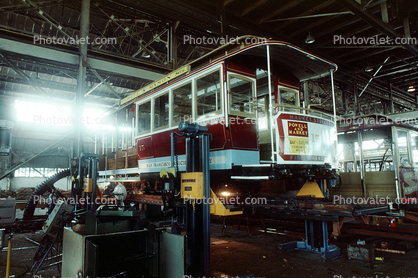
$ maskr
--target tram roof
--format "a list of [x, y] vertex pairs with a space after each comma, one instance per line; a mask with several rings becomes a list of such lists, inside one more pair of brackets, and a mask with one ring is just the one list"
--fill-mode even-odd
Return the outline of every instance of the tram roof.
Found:
[[276, 41], [266, 41], [268, 42], [258, 44], [248, 45], [224, 58], [227, 59], [239, 59], [245, 57], [248, 64], [254, 63], [256, 67], [267, 69], [267, 45], [270, 50], [270, 55], [271, 69], [279, 68], [284, 69], [293, 74], [298, 80], [303, 81], [329, 76], [331, 69], [333, 72], [337, 70], [337, 65], [334, 63], [318, 56], [286, 42]]
[[[174, 71], [144, 87], [132, 93], [121, 101], [121, 105], [128, 104], [144, 94], [160, 87], [177, 78], [209, 64], [215, 64], [222, 61], [238, 61], [252, 67], [261, 68], [267, 70], [267, 48], [269, 48], [271, 68], [272, 70], [279, 69], [288, 71], [301, 81], [324, 77], [330, 75], [331, 69], [334, 73], [338, 68], [336, 64], [296, 46], [286, 42], [268, 40], [262, 41], [262, 38], [251, 36], [242, 36], [210, 52], [205, 55]], [[252, 44], [238, 43], [256, 38], [259, 39], [259, 43]]]

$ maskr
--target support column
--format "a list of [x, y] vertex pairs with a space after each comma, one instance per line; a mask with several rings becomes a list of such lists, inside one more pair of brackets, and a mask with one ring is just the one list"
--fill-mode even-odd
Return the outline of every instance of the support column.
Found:
[[273, 106], [272, 95], [273, 89], [272, 91], [271, 81], [272, 83], [271, 77], [270, 50], [269, 45], [266, 45], [267, 63], [268, 84], [269, 98], [269, 121], [271, 145], [271, 160], [273, 164], [275, 161], [275, 149], [273, 129], [271, 128], [273, 116]]
[[344, 114], [347, 114], [348, 108], [347, 100], [346, 91], [344, 90], [342, 90], [342, 99], [344, 111]]
[[354, 89], [354, 93], [353, 91], [354, 99], [354, 111], [355, 115], [359, 115], [360, 113], [360, 106], [358, 92], [358, 88], [355, 84]]
[[[211, 251], [210, 244], [210, 206], [209, 202], [205, 202], [203, 206], [203, 223], [204, 239], [203, 237], [204, 245], [203, 249], [204, 253], [204, 274], [207, 278], [211, 276], [211, 268], [210, 270], [211, 262], [210, 257]], [[203, 134], [200, 136], [202, 143], [202, 169], [204, 180], [203, 186], [204, 200], [210, 200], [210, 160], [209, 151], [210, 147], [211, 134]]]
[[90, 4], [90, 0], [82, 0], [81, 3], [80, 28], [79, 58], [79, 62], [77, 80], [76, 98], [74, 111], [75, 115], [75, 133], [76, 151], [75, 155], [78, 156], [83, 152], [83, 148], [82, 127], [83, 106], [85, 90], [86, 73], [87, 61], [87, 53], [89, 29]]
[[415, 94], [416, 107], [417, 106], [418, 108], [418, 94]]
[[390, 84], [389, 87], [389, 107], [390, 113], [394, 113], [394, 103], [392, 89], [392, 84]]
[[358, 134], [358, 140], [359, 150], [358, 148], [359, 153], [360, 171], [361, 183], [362, 185], [363, 197], [367, 197], [367, 189], [365, 175], [365, 164], [363, 152], [363, 141], [362, 132], [360, 131], [356, 134]]
[[334, 84], [333, 69], [330, 70], [331, 88], [332, 92], [333, 106], [333, 112], [335, 128], [337, 126], [337, 122], [336, 124], [337, 118], [337, 113], [336, 100]]
[[382, 21], [385, 23], [389, 23], [389, 17], [388, 12], [387, 3], [386, 1], [382, 3], [381, 4], [381, 9]]
[[168, 40], [169, 45], [168, 50], [168, 63], [171, 63], [173, 71], [174, 70], [177, 68], [177, 37], [176, 30], [180, 22], [178, 21], [177, 20], [174, 24], [174, 26], [171, 26], [168, 32], [169, 36], [169, 42]]
[[405, 38], [411, 38], [410, 23], [409, 17], [405, 17], [403, 21], [404, 29]]
[[309, 108], [309, 96], [308, 85], [308, 81], [304, 81], [302, 84], [303, 93], [304, 101], [304, 106], [302, 107], [306, 108]]

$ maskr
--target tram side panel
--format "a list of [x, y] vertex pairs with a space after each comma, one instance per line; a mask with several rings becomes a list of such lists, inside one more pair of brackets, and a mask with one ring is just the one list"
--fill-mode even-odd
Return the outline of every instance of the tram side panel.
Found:
[[[212, 139], [210, 143], [210, 166], [211, 170], [230, 170], [233, 165], [252, 164], [259, 164], [259, 155], [257, 131], [257, 124], [253, 121], [249, 121], [242, 117], [231, 116], [235, 118], [230, 123], [229, 127], [226, 127], [225, 118], [220, 118], [215, 121], [205, 122], [197, 122], [197, 124], [208, 126], [208, 133], [212, 134]], [[171, 133], [175, 132], [179, 133], [178, 128], [135, 138], [138, 154], [138, 165], [140, 173], [153, 173], [158, 174], [160, 170], [171, 167]], [[180, 171], [185, 171], [186, 160], [185, 155], [185, 139], [182, 137], [176, 137], [176, 153]]]

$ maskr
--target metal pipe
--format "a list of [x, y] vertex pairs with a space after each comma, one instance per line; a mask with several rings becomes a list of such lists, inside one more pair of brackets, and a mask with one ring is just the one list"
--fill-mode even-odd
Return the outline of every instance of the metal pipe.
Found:
[[105, 138], [104, 133], [104, 131], [102, 131], [102, 143], [101, 141], [102, 145], [102, 154], [105, 154], [105, 143], [104, 136]]
[[92, 194], [91, 207], [92, 211], [95, 212], [96, 210], [96, 202], [97, 184], [97, 172], [98, 158], [96, 157], [91, 159], [91, 169], [92, 177], [91, 175], [92, 181], [92, 191], [91, 196]]
[[[309, 98], [308, 85], [308, 81], [304, 81], [302, 84], [304, 99], [304, 103], [303, 107], [305, 108], [309, 108]], [[306, 111], [303, 112], [306, 113]]]
[[75, 116], [76, 122], [75, 127], [75, 131], [77, 142], [77, 155], [81, 154], [83, 150], [82, 127], [81, 122], [82, 124], [83, 107], [85, 88], [86, 73], [87, 59], [87, 47], [89, 31], [90, 4], [90, 0], [82, 0], [81, 3], [80, 26], [80, 33], [79, 56], [80, 54], [79, 61], [77, 79], [76, 99], [75, 108]]
[[[170, 136], [171, 138], [171, 167], [177, 167], [174, 164], [174, 160], [175, 154], [174, 150], [175, 146], [174, 139], [175, 134], [172, 132]], [[178, 165], [177, 166], [178, 168]], [[176, 174], [177, 176], [177, 173]]]
[[269, 45], [266, 45], [267, 57], [267, 64], [268, 78], [269, 98], [269, 125], [270, 129], [271, 145], [271, 150], [272, 154], [271, 155], [272, 163], [276, 162], [275, 161], [274, 139], [273, 128], [272, 121], [273, 123], [273, 113], [272, 96], [271, 79], [270, 50]]
[[363, 144], [362, 133], [360, 130], [358, 133], [359, 155], [360, 163], [360, 173], [362, 185], [363, 195], [363, 197], [367, 197], [366, 195], [367, 191], [365, 175], [365, 168], [363, 152]]
[[131, 147], [135, 146], [135, 133], [136, 135], [135, 128], [135, 117], [132, 117], [132, 126], [131, 130], [132, 138]]
[[[125, 150], [124, 149], [125, 133], [124, 135], [125, 129], [124, 131], [125, 127], [123, 123], [121, 129], [123, 130], [120, 130], [121, 134], [121, 151]], [[127, 145], [126, 146], [127, 148]]]
[[335, 128], [337, 128], [336, 123], [336, 106], [335, 93], [334, 84], [333, 71], [332, 69], [330, 70], [331, 82], [332, 95], [333, 101], [333, 110], [334, 120]]
[[276, 19], [274, 19], [266, 21], [264, 22], [272, 22], [283, 21], [299, 19], [312, 18], [320, 17], [324, 17], [336, 15], [340, 15], [349, 14], [353, 15], [354, 13], [350, 11], [345, 11], [341, 12], [338, 12], [328, 13], [309, 15], [301, 16], [284, 18]]
[[397, 128], [394, 126], [391, 127], [392, 139], [392, 143], [391, 141], [393, 156], [394, 156], [393, 163], [395, 174], [395, 186], [397, 199], [400, 200], [402, 191], [400, 183], [400, 176], [399, 169], [400, 163], [398, 135]]
[[111, 152], [115, 151], [114, 150], [114, 130], [111, 130], [112, 139], [111, 137], [112, 140], [111, 141]]
[[365, 86], [359, 96], [359, 99], [364, 92], [375, 77], [386, 62], [389, 60], [390, 56], [386, 58], [384, 62], [380, 66], [369, 80], [367, 84]]
[[210, 248], [210, 202], [208, 201], [210, 197], [210, 167], [209, 152], [210, 146], [209, 144], [211, 137], [210, 133], [201, 135], [203, 144], [202, 149], [202, 170], [204, 178], [204, 182], [203, 186], [204, 190], [204, 199], [205, 200], [203, 207], [203, 220], [204, 242], [204, 260], [205, 276], [210, 278], [210, 253], [211, 255]]

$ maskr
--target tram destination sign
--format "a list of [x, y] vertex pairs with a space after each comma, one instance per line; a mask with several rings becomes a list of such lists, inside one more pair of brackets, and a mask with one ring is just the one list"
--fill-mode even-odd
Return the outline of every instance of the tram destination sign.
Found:
[[160, 86], [165, 84], [170, 81], [182, 75], [186, 74], [190, 72], [190, 65], [186, 65], [176, 70], [175, 70], [161, 78], [144, 87], [137, 90], [130, 95], [120, 101], [120, 105], [126, 104], [127, 103], [152, 90], [153, 90]]

